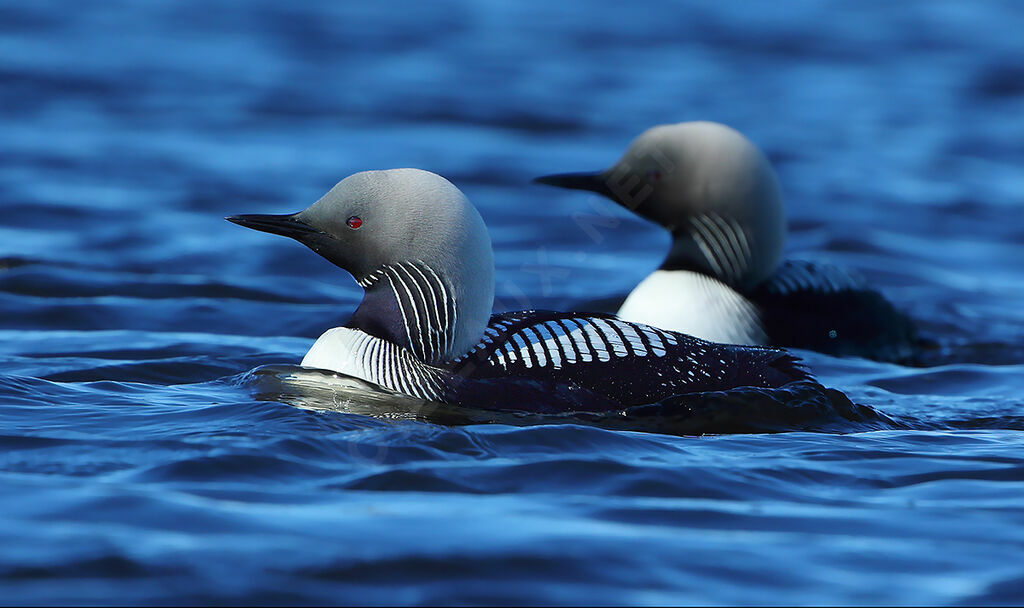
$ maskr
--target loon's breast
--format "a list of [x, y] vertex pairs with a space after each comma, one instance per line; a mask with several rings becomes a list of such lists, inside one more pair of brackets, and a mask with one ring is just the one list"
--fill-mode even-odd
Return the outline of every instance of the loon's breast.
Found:
[[411, 351], [385, 339], [370, 335], [361, 330], [348, 327], [336, 327], [328, 330], [318, 338], [301, 361], [302, 366], [334, 371], [364, 380], [398, 393], [429, 400], [440, 400], [447, 390], [446, 378], [449, 374], [438, 368], [422, 363]]
[[684, 270], [656, 270], [633, 289], [618, 311], [618, 316], [625, 320], [652, 325], [664, 329], [687, 334], [715, 342], [757, 345], [770, 343], [762, 325], [757, 305], [721, 281], [699, 272]]

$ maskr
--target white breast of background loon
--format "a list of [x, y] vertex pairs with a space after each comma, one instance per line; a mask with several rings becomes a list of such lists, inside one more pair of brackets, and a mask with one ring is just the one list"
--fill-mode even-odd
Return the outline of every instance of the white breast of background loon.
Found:
[[647, 277], [630, 293], [620, 308], [618, 315], [625, 320], [647, 323], [666, 329], [702, 337], [711, 341], [738, 344], [766, 344], [768, 339], [762, 327], [757, 306], [723, 282], [702, 273], [683, 270], [658, 270]]

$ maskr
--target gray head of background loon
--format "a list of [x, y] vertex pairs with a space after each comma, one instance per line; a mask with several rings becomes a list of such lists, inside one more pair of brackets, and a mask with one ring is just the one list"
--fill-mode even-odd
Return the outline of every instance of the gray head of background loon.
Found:
[[416, 169], [360, 172], [344, 179], [308, 209], [291, 215], [238, 215], [226, 219], [242, 226], [294, 238], [353, 275], [365, 291], [364, 298], [345, 327], [331, 328], [316, 341], [302, 361], [302, 365], [341, 372], [406, 395], [450, 403], [523, 409], [603, 410], [656, 401], [672, 395], [747, 386], [773, 387], [809, 377], [792, 356], [781, 350], [720, 345], [606, 316], [530, 311], [491, 316], [494, 288], [494, 269], [490, 238], [480, 214], [454, 185], [436, 174]]
[[662, 268], [700, 271], [738, 289], [753, 287], [773, 275], [781, 260], [786, 231], [782, 197], [776, 176], [769, 162], [755, 145], [734, 129], [714, 122], [686, 122], [653, 127], [636, 138], [617, 162], [607, 170], [590, 173], [559, 174], [536, 178], [537, 182], [560, 187], [598, 192], [643, 217], [661, 225], [671, 232], [674, 241]]
[[702, 121], [656, 126], [639, 135], [611, 168], [598, 172], [548, 175], [534, 179], [537, 183], [596, 192], [671, 231], [672, 246], [661, 267], [636, 286], [618, 310], [619, 317], [722, 342], [789, 346], [889, 360], [908, 360], [919, 342], [912, 323], [859, 277], [832, 266], [796, 261], [781, 261], [786, 231], [782, 196], [776, 175], [763, 153], [738, 131], [719, 123]]

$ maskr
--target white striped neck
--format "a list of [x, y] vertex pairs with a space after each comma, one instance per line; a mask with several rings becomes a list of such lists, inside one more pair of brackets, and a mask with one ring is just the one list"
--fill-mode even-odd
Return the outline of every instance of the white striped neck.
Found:
[[768, 342], [756, 305], [726, 284], [704, 273], [685, 270], [657, 270], [641, 282], [629, 295], [617, 313], [623, 320], [642, 323], [716, 342], [735, 344], [764, 345]]
[[467, 337], [461, 336], [459, 330], [461, 304], [454, 288], [443, 276], [421, 260], [410, 260], [381, 266], [357, 281], [366, 291], [364, 299], [346, 326], [357, 329], [406, 349], [422, 362], [433, 365], [438, 365], [451, 360], [469, 350], [479, 339], [479, 334]]
[[759, 257], [754, 253], [769, 246], [761, 241], [768, 240], [781, 245], [782, 238], [778, 234], [768, 235], [751, 229], [735, 219], [711, 212], [689, 217], [685, 223], [675, 227], [672, 232], [672, 246], [665, 260], [659, 269], [669, 271], [684, 270], [700, 272], [739, 290], [749, 289], [759, 284], [774, 273], [778, 265], [777, 256]]
[[364, 380], [393, 391], [427, 400], [439, 400], [445, 392], [445, 375], [436, 368], [425, 364], [408, 350], [389, 340], [371, 335], [359, 329], [347, 327], [337, 327], [328, 330], [320, 336], [303, 358], [301, 366], [330, 370]]

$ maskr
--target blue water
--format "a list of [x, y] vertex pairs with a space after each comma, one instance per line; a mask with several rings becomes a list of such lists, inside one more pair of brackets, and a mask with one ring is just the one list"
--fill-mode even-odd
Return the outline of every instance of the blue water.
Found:
[[[371, 3], [367, 2], [52, 2], [0, 4], [0, 581], [0, 603], [631, 604], [992, 604], [1024, 602], [1024, 168], [1024, 9], [1018, 2], [790, 2], [514, 2]], [[641, 131], [654, 124], [698, 119], [720, 120], [742, 130], [768, 153], [781, 176], [790, 224], [788, 255], [858, 269], [942, 345], [921, 369], [800, 352], [819, 379], [873, 414], [790, 415], [744, 398], [729, 411], [752, 427], [633, 428], [607, 420], [496, 418], [412, 410], [390, 413], [371, 400], [346, 408], [337, 393], [284, 390], [275, 364], [295, 365], [320, 331], [345, 320], [361, 296], [352, 279], [296, 243], [232, 226], [225, 214], [296, 212], [355, 170], [411, 166], [439, 172], [464, 190], [488, 222], [496, 251], [498, 309], [569, 308], [590, 298], [625, 293], [659, 263], [669, 240], [660, 230], [589, 194], [534, 187], [533, 175], [605, 167]]]

